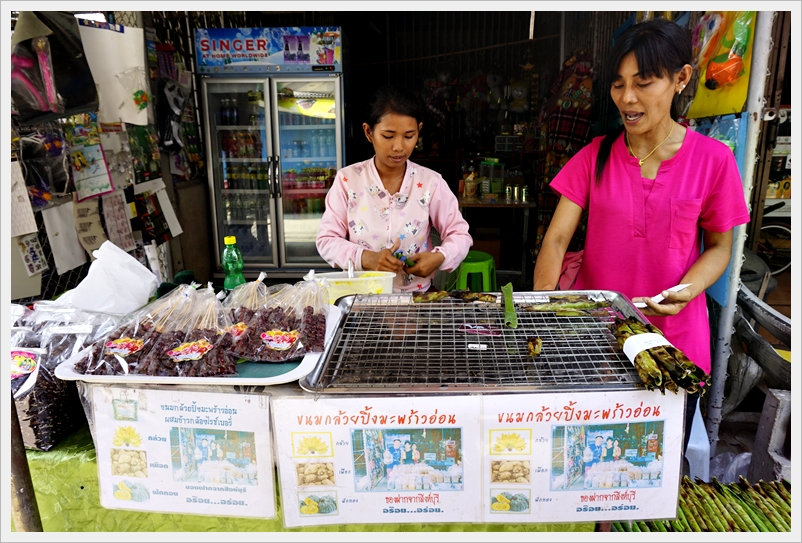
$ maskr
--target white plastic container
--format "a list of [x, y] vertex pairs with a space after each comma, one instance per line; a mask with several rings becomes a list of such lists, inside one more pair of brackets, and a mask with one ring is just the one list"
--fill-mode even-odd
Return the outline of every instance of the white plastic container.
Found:
[[329, 303], [334, 304], [339, 297], [355, 294], [391, 294], [393, 290], [393, 281], [396, 274], [392, 272], [370, 271], [356, 271], [353, 278], [348, 278], [348, 271], [315, 274], [315, 279], [320, 282], [325, 281], [329, 291]]

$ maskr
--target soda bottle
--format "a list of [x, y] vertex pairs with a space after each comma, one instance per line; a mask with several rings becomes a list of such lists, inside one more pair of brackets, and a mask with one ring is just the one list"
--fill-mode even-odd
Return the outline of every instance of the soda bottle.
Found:
[[221, 99], [221, 105], [219, 109], [219, 121], [218, 121], [220, 125], [229, 125], [229, 104], [228, 106], [229, 100], [227, 99]]
[[238, 115], [239, 111], [236, 99], [228, 99], [229, 105], [228, 112], [229, 124], [234, 125], [238, 125], [239, 123]]
[[243, 265], [243, 256], [237, 245], [235, 236], [225, 236], [224, 241], [225, 247], [222, 256], [222, 266], [225, 273], [224, 285], [224, 289], [228, 292], [240, 285], [245, 283], [246, 281], [242, 273]]

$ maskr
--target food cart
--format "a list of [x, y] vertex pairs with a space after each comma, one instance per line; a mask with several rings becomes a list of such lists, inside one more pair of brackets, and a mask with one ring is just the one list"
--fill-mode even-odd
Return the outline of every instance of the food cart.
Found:
[[[626, 297], [610, 291], [508, 293], [468, 301], [455, 292], [429, 298], [406, 294], [364, 294], [344, 296], [328, 307], [323, 352], [307, 352], [302, 359], [265, 355], [276, 362], [240, 361], [236, 374], [194, 377], [186, 365], [169, 372], [161, 359], [162, 374], [140, 374], [131, 358], [128, 373], [85, 373], [80, 364], [96, 344], [55, 368], [59, 379], [77, 381], [91, 430], [96, 457], [97, 499], [105, 511], [175, 520], [175, 526], [189, 526], [186, 516], [206, 515], [205, 524], [239, 518], [253, 529], [322, 529], [333, 524], [348, 530], [436, 526], [483, 530], [512, 525], [531, 530], [565, 530], [600, 525], [626, 529], [632, 519], [681, 531], [687, 524], [674, 519], [690, 502], [680, 474], [685, 392], [647, 390], [612, 329], [618, 320], [644, 318]], [[116, 348], [132, 343], [110, 331], [101, 341]], [[214, 328], [206, 306], [202, 328]], [[196, 360], [183, 358], [176, 364], [203, 364], [202, 356]], [[221, 316], [230, 331], [244, 332]], [[277, 298], [289, 291], [277, 288], [270, 296]], [[242, 314], [231, 307], [217, 314]], [[553, 301], [578, 302], [582, 309]], [[182, 320], [196, 323], [190, 311]], [[188, 348], [171, 348], [185, 356]], [[130, 321], [117, 328], [131, 330]]]
[[[553, 293], [514, 293], [511, 307], [497, 294], [492, 301], [470, 302], [450, 297], [428, 303], [416, 303], [410, 294], [357, 295], [340, 298], [329, 310], [324, 352], [307, 354], [301, 362], [239, 364], [237, 375], [202, 377], [135, 375], [82, 375], [71, 362], [60, 366], [58, 377], [79, 380], [97, 451], [101, 505], [107, 508], [166, 513], [221, 515], [246, 517], [270, 518], [280, 514], [285, 527], [414, 523], [583, 523], [675, 518], [680, 475], [684, 395], [644, 390], [632, 364], [622, 352], [610, 327], [616, 318], [643, 318], [629, 300], [613, 291], [576, 292], [591, 302], [590, 310], [541, 311]], [[603, 459], [594, 455], [596, 436], [617, 438], [620, 454]], [[271, 498], [276, 485], [282, 498], [281, 511]], [[529, 345], [538, 338], [542, 348], [533, 356]], [[271, 478], [274, 452], [279, 479]], [[133, 466], [131, 449], [140, 455]], [[209, 456], [212, 441], [218, 450]]]

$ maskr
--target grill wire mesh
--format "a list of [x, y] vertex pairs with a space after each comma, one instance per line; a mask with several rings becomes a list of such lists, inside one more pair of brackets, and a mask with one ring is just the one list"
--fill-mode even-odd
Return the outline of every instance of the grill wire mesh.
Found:
[[[495, 304], [478, 302], [468, 303], [451, 299], [430, 303], [412, 303], [410, 294], [374, 295], [357, 295], [346, 312], [337, 334], [322, 357], [319, 367], [300, 384], [317, 392], [441, 392], [448, 389], [505, 390], [530, 390], [535, 388], [551, 390], [617, 386], [628, 389], [641, 383], [634, 367], [621, 350], [610, 328], [615, 317], [637, 316], [626, 300], [616, 293], [599, 293], [591, 299], [607, 302], [605, 307], [583, 316], [559, 316], [553, 312], [525, 311], [524, 306], [549, 301], [543, 293], [515, 293], [514, 298], [519, 325], [514, 329], [504, 326], [505, 313], [501, 295]], [[539, 338], [543, 341], [541, 354], [535, 357], [529, 356], [527, 343], [530, 338]], [[472, 333], [481, 330], [486, 334]]]

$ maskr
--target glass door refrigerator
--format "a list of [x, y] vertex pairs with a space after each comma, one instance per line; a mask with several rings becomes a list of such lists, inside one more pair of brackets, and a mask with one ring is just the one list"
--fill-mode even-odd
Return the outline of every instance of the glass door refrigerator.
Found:
[[[302, 27], [259, 29], [202, 29], [195, 32], [199, 71], [202, 75], [202, 89], [207, 147], [209, 186], [215, 244], [215, 265], [220, 275], [224, 236], [234, 235], [244, 258], [246, 274], [254, 275], [262, 270], [299, 277], [311, 268], [328, 268], [315, 247], [316, 234], [324, 210], [326, 194], [338, 169], [342, 167], [343, 147], [342, 87], [339, 30]], [[248, 51], [266, 49], [264, 56], [249, 61], [221, 58], [220, 49]], [[211, 53], [204, 57], [204, 48]]]

